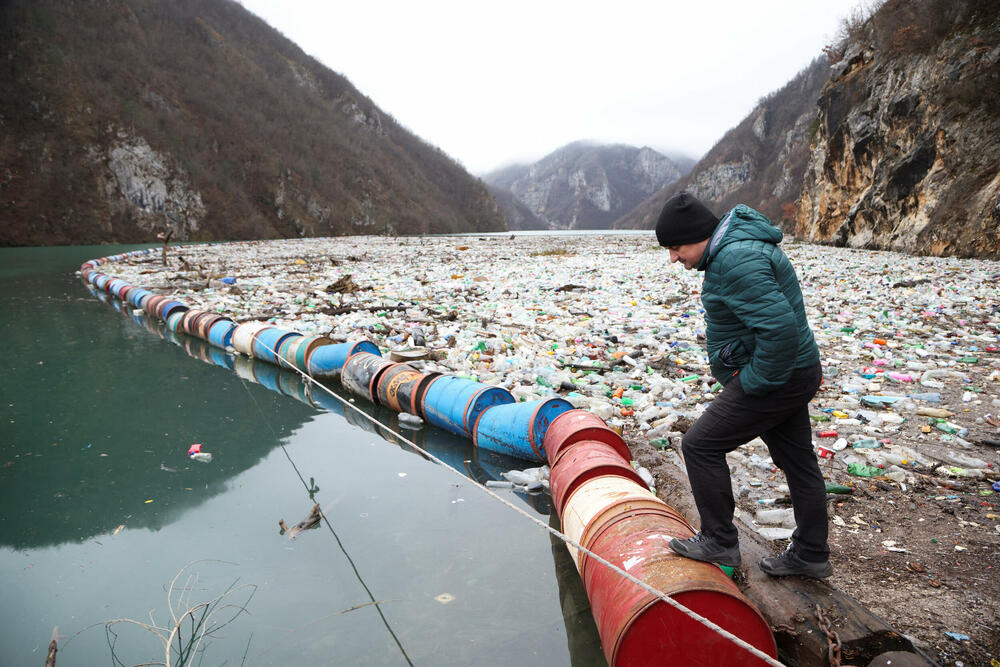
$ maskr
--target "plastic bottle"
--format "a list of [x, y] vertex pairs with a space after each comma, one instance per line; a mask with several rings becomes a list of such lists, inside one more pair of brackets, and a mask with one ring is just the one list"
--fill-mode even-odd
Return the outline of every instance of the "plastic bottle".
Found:
[[757, 523], [767, 525], [777, 525], [787, 527], [793, 527], [796, 525], [792, 508], [776, 508], [774, 509], [758, 509], [756, 513], [755, 519]]
[[418, 416], [406, 412], [402, 412], [398, 414], [398, 419], [400, 426], [410, 428], [418, 428], [423, 424], [423, 420]]
[[199, 452], [191, 453], [190, 458], [202, 462], [207, 463], [212, 461], [212, 454], [205, 452]]
[[909, 398], [928, 402], [933, 402], [937, 403], [941, 402], [941, 397], [940, 393], [936, 392], [923, 392], [919, 393], [911, 394], [910, 393]]

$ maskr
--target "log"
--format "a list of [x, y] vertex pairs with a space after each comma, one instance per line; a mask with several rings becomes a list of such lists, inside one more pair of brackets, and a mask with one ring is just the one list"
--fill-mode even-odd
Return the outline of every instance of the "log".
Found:
[[[909, 653], [914, 665], [935, 665], [912, 642], [874, 613], [847, 594], [834, 588], [828, 582], [800, 577], [770, 577], [757, 567], [758, 560], [775, 554], [775, 547], [738, 517], [735, 522], [739, 530], [742, 562], [733, 579], [746, 596], [761, 612], [774, 632], [780, 659], [788, 665], [810, 667], [830, 664], [829, 655], [830, 641], [816, 613], [817, 605], [841, 641], [841, 658], [844, 665], [868, 665], [877, 657], [888, 652]], [[650, 468], [656, 479], [658, 496], [684, 515], [692, 525], [699, 526], [698, 513], [690, 492], [690, 485], [678, 457], [672, 451], [665, 455], [644, 444], [629, 443], [634, 455], [640, 463]], [[674, 463], [665, 460], [672, 455]]]

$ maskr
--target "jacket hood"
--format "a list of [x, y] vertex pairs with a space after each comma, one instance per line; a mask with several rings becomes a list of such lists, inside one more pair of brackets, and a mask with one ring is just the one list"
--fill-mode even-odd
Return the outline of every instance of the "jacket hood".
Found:
[[783, 233], [776, 227], [762, 214], [746, 205], [740, 204], [723, 216], [711, 238], [700, 267], [702, 271], [714, 255], [724, 246], [737, 241], [752, 240], [757, 240], [775, 244], [779, 243], [783, 237]]

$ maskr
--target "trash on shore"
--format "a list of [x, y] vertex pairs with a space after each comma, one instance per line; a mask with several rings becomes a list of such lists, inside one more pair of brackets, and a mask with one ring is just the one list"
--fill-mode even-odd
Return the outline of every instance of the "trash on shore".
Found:
[[[454, 237], [296, 239], [184, 247], [186, 266], [171, 256], [166, 267], [154, 256], [127, 258], [108, 271], [133, 285], [156, 286], [194, 307], [339, 341], [369, 339], [389, 358], [404, 360], [423, 371], [453, 374], [508, 389], [519, 402], [558, 396], [603, 418], [613, 430], [643, 437], [667, 456], [679, 451], [679, 437], [721, 390], [708, 369], [700, 299], [701, 275], [671, 265], [651, 235], [595, 235], [536, 237], [503, 235], [461, 240], [460, 254]], [[988, 490], [1000, 471], [1000, 398], [996, 395], [1000, 374], [1000, 311], [995, 298], [1000, 265], [995, 261], [913, 256], [786, 242], [781, 245], [796, 267], [823, 364], [823, 385], [809, 409], [822, 470], [830, 484], [889, 482], [909, 490], [917, 480], [962, 480]], [[737, 488], [747, 488], [749, 502], [773, 496], [784, 480], [760, 440], [745, 444], [730, 456]], [[214, 279], [208, 288], [188, 289], [193, 265]], [[980, 460], [984, 465], [955, 460], [958, 453]]]

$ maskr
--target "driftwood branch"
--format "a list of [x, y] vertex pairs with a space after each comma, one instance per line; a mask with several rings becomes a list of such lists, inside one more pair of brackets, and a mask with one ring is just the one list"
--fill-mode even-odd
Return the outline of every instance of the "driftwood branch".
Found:
[[167, 267], [167, 255], [168, 245], [170, 240], [174, 233], [174, 229], [170, 229], [163, 233], [157, 234], [157, 238], [164, 241], [162, 252], [162, 265]]

